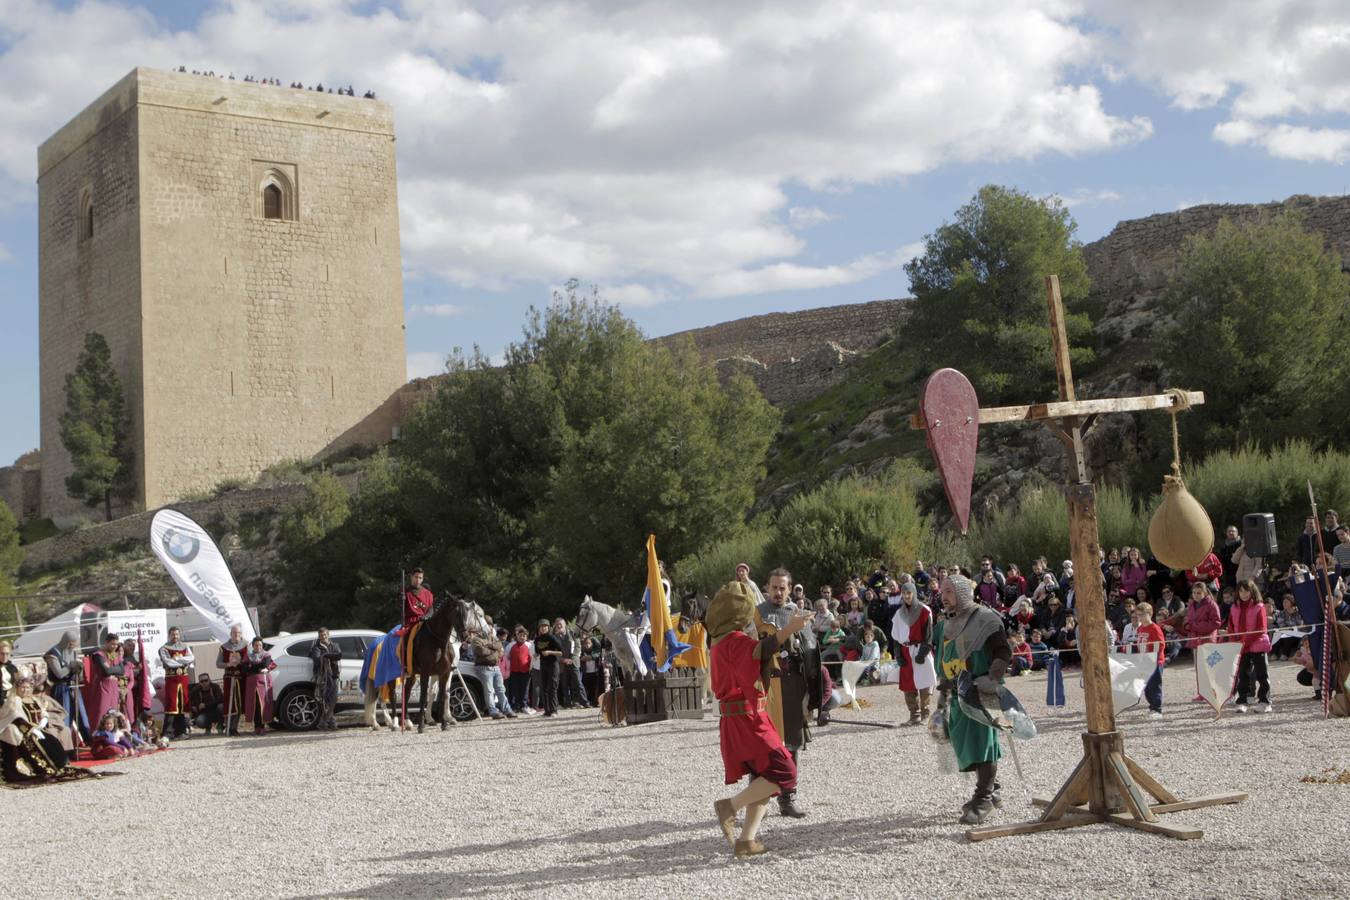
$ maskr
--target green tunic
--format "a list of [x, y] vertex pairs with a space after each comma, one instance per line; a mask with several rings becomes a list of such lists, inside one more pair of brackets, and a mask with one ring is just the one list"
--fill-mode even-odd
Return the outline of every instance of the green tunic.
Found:
[[[963, 712], [956, 698], [952, 697], [947, 708], [949, 736], [961, 771], [970, 771], [982, 763], [995, 762], [1001, 757], [1001, 750], [995, 729], [972, 719]], [[992, 659], [988, 651], [982, 648], [974, 652], [968, 660], [961, 660], [955, 641], [945, 640], [945, 622], [939, 618], [934, 630], [934, 645], [938, 648], [939, 680], [954, 683], [961, 672], [969, 670], [973, 678], [987, 673]]]

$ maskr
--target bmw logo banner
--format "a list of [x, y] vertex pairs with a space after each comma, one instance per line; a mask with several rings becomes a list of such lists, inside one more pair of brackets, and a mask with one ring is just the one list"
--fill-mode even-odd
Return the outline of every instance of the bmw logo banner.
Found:
[[214, 637], [222, 643], [228, 641], [231, 628], [236, 625], [242, 627], [244, 640], [252, 640], [254, 630], [235, 581], [218, 547], [199, 524], [176, 510], [162, 509], [154, 515], [150, 530], [151, 548], [186, 597], [209, 623]]

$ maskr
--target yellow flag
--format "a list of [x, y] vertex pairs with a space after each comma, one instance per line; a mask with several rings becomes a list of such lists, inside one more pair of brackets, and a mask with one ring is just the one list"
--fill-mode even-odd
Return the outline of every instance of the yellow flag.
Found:
[[655, 545], [655, 534], [650, 534], [647, 543], [647, 585], [649, 596], [650, 637], [654, 654], [659, 667], [664, 666], [666, 650], [665, 644], [667, 631], [672, 628], [668, 601], [662, 581]]

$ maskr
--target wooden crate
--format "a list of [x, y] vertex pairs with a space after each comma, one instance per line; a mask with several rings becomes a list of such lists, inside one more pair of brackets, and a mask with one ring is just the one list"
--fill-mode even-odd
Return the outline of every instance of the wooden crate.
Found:
[[702, 677], [699, 669], [677, 669], [667, 674], [629, 681], [624, 686], [627, 724], [634, 724], [676, 718], [701, 719], [704, 714], [702, 699]]

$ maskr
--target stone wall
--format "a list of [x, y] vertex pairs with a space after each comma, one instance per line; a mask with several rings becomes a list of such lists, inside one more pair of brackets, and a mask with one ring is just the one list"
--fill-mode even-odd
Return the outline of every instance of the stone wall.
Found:
[[[24, 556], [20, 572], [24, 576], [77, 563], [95, 553], [112, 549], [134, 542], [147, 547], [150, 524], [156, 510], [126, 516], [112, 521], [65, 533], [23, 546]], [[215, 498], [177, 503], [172, 507], [209, 528], [209, 523], [220, 517], [228, 518], [263, 512], [281, 514], [300, 504], [308, 496], [305, 484], [286, 484], [267, 488], [231, 491]], [[338, 477], [350, 492], [358, 487], [359, 474]]]
[[39, 517], [41, 502], [41, 479], [40, 458], [37, 451], [33, 451], [19, 458], [13, 466], [0, 468], [0, 498], [9, 508], [18, 523], [23, 523]]
[[688, 336], [705, 360], [712, 362], [733, 357], [749, 357], [767, 366], [806, 356], [832, 342], [847, 350], [866, 351], [874, 348], [894, 323], [904, 302], [900, 300], [880, 300], [868, 302], [790, 312], [759, 315], [711, 326], [679, 332], [655, 340], [668, 343]]
[[1103, 341], [1114, 342], [1146, 337], [1157, 323], [1149, 317], [1177, 266], [1186, 238], [1192, 235], [1212, 233], [1221, 219], [1246, 221], [1288, 210], [1297, 211], [1306, 227], [1323, 235], [1328, 247], [1350, 261], [1350, 196], [1318, 197], [1297, 194], [1283, 201], [1254, 205], [1210, 204], [1118, 223], [1106, 237], [1085, 246], [1083, 252], [1092, 282], [1091, 296], [1102, 302], [1105, 312], [1098, 329]]
[[[276, 461], [311, 457], [336, 444], [388, 401], [405, 381], [402, 292], [392, 111], [377, 101], [138, 68], [43, 145], [39, 152], [42, 264], [42, 405], [45, 506], [57, 521], [69, 518], [63, 483], [69, 467], [54, 424], [64, 404], [63, 385], [86, 331], [104, 331], [130, 399], [142, 507], [153, 507], [232, 478], [250, 478]], [[90, 181], [100, 224], [89, 242], [75, 238], [81, 192]], [[261, 190], [272, 181], [284, 186], [283, 218], [265, 218]], [[357, 431], [360, 438], [391, 436]]]

